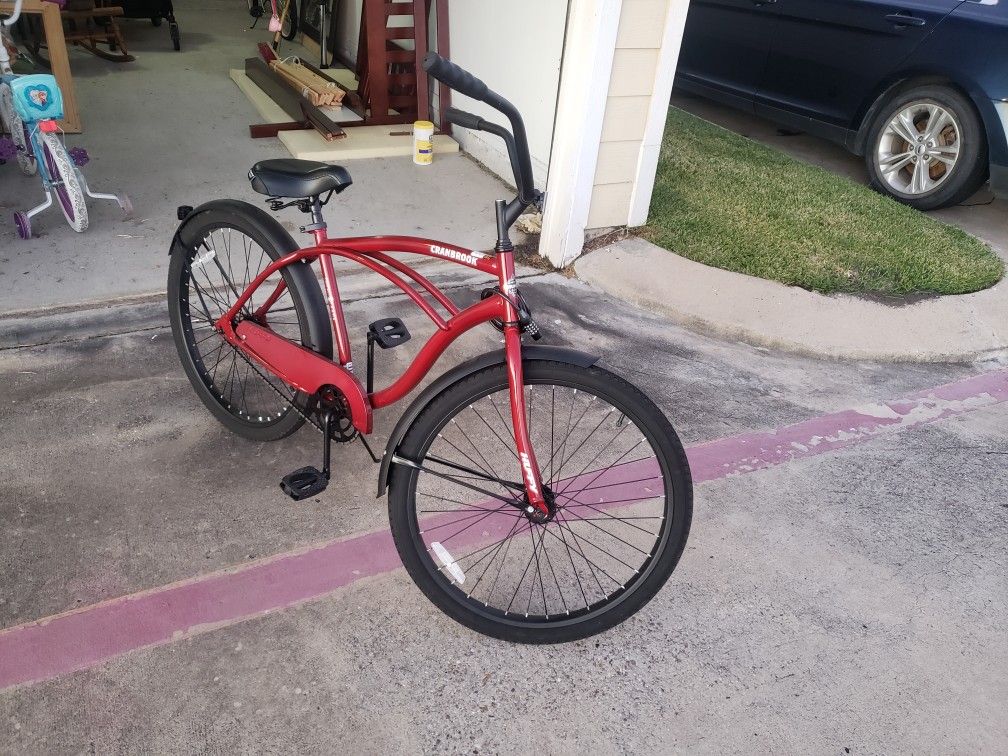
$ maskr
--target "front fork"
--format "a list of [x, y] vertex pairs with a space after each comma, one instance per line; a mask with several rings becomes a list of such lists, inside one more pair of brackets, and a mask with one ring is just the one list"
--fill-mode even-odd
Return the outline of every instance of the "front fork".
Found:
[[526, 513], [531, 516], [536, 515], [535, 519], [547, 520], [551, 513], [544, 494], [540, 469], [529, 436], [524, 389], [523, 367], [521, 355], [521, 331], [520, 326], [505, 326], [505, 347], [508, 367], [509, 393], [515, 441], [528, 503]]
[[520, 314], [515, 305], [517, 294], [514, 268], [513, 253], [509, 250], [499, 255], [500, 269], [500, 288], [504, 295], [504, 335], [506, 362], [508, 368], [509, 394], [516, 448], [528, 503], [525, 508], [526, 514], [534, 519], [544, 521], [552, 515], [543, 487], [541, 472], [530, 440], [525, 397], [521, 342], [523, 326], [520, 322]]

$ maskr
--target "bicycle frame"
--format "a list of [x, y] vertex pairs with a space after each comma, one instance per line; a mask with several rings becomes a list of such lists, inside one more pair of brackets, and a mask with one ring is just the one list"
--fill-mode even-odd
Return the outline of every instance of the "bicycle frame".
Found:
[[[504, 343], [516, 451], [529, 504], [543, 514], [548, 514], [539, 468], [529, 437], [524, 396], [519, 315], [514, 302], [516, 288], [513, 251], [505, 250], [492, 255], [467, 250], [448, 243], [406, 236], [380, 236], [328, 239], [325, 228], [314, 230], [315, 246], [299, 249], [270, 264], [251, 282], [227, 312], [215, 322], [227, 342], [279, 378], [303, 392], [313, 394], [328, 384], [337, 387], [347, 399], [354, 428], [364, 435], [372, 431], [372, 410], [398, 402], [415, 388], [451, 343], [476, 326], [496, 319], [504, 324]], [[343, 257], [369, 268], [400, 288], [432, 321], [437, 328], [402, 375], [385, 389], [368, 394], [354, 373], [350, 344], [332, 258]], [[240, 317], [243, 307], [268, 278], [290, 264], [319, 260], [326, 303], [334, 339], [334, 361], [276, 334], [269, 327], [269, 310], [287, 287], [283, 279], [250, 317]], [[500, 290], [508, 296], [492, 296], [460, 310], [432, 282], [388, 252], [411, 253], [449, 261], [496, 277]], [[423, 297], [424, 292], [449, 313], [446, 319]]]

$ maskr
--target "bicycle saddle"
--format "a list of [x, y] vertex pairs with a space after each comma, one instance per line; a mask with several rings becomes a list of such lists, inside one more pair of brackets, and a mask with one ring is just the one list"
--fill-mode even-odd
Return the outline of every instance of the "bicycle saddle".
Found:
[[257, 192], [271, 197], [292, 198], [304, 198], [313, 197], [329, 191], [340, 193], [353, 183], [348, 171], [341, 166], [312, 161], [293, 159], [271, 159], [258, 162], [253, 166], [248, 175], [253, 189]]

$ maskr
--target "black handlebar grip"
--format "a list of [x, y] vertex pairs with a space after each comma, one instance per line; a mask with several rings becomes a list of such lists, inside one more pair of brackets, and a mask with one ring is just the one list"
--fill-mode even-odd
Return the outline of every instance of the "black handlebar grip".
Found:
[[489, 90], [486, 84], [465, 70], [434, 52], [428, 52], [424, 57], [422, 63], [423, 69], [432, 76], [460, 93], [481, 101], [485, 101]]
[[484, 122], [483, 118], [474, 114], [449, 106], [445, 112], [445, 118], [449, 123], [473, 130], [481, 130]]

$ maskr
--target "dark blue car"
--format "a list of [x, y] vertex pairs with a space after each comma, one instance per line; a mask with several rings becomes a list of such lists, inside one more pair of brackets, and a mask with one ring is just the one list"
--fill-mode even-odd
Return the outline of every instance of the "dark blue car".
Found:
[[864, 157], [873, 187], [907, 204], [925, 210], [960, 203], [989, 179], [995, 194], [1008, 195], [1008, 0], [908, 0], [898, 3], [869, 0], [691, 0], [676, 81], [678, 87], [759, 114], [788, 127], [826, 137]]

